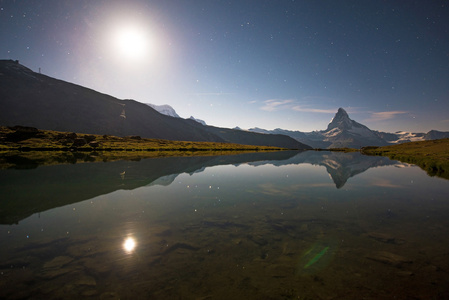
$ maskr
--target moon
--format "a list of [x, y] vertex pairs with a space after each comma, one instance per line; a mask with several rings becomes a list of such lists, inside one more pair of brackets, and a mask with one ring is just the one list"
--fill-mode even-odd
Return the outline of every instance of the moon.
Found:
[[146, 59], [148, 59], [151, 54], [150, 40], [149, 35], [144, 29], [136, 26], [130, 25], [126, 25], [120, 27], [116, 29], [113, 35], [113, 44], [114, 50], [120, 58], [133, 61], [140, 61]]

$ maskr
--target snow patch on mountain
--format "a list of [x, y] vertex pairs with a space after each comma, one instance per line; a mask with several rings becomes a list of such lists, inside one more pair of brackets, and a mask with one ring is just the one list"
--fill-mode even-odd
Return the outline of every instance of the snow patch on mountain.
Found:
[[146, 104], [154, 109], [160, 113], [168, 116], [173, 117], [180, 118], [180, 117], [173, 108], [169, 105], [158, 105], [147, 103]]
[[191, 115], [189, 119], [193, 120], [205, 126], [207, 125], [205, 121], [200, 119], [197, 119], [192, 116]]
[[[157, 105], [149, 103], [145, 103], [160, 113], [168, 116], [177, 118], [181, 118], [176, 112], [174, 108], [169, 105], [165, 104], [166, 105]], [[207, 125], [206, 122], [200, 119], [197, 119], [192, 116], [189, 119], [193, 120], [201, 124], [206, 126]]]

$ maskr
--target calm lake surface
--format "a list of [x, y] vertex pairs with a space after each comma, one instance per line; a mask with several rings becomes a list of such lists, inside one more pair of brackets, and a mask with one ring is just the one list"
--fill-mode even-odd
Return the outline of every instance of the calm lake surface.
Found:
[[101, 163], [80, 163], [21, 169], [0, 170], [0, 299], [327, 299], [449, 299], [449, 181], [429, 176], [420, 168], [384, 158], [342, 153], [306, 151], [246, 154], [229, 156], [175, 157]]

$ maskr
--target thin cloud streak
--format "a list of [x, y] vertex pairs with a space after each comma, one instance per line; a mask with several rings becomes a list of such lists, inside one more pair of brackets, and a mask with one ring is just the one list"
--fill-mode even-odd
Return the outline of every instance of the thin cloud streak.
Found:
[[212, 93], [194, 93], [190, 95], [199, 96], [217, 96], [228, 95], [232, 95], [235, 93], [214, 93], [210, 92]]
[[268, 111], [274, 111], [287, 109], [291, 109], [292, 104], [294, 101], [295, 100], [287, 99], [283, 100], [275, 99], [272, 99], [264, 101], [264, 106], [263, 106], [259, 109], [263, 110]]
[[319, 113], [332, 114], [336, 113], [337, 109], [320, 109], [308, 108], [298, 105], [291, 108], [294, 110], [300, 112], [306, 112]]
[[409, 113], [406, 111], [383, 111], [385, 112], [380, 112], [372, 113], [370, 118], [367, 120], [365, 121], [383, 121], [392, 119], [399, 115], [405, 114]]
[[298, 104], [296, 100], [290, 99], [271, 99], [263, 102], [265, 104], [259, 109], [266, 111], [273, 112], [271, 111], [288, 110], [293, 110], [299, 112], [324, 113], [325, 114], [333, 114], [338, 110], [336, 109], [319, 109], [307, 107]]

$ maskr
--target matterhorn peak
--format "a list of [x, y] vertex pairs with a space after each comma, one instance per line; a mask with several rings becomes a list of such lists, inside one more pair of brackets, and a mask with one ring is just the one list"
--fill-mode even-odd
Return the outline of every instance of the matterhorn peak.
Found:
[[352, 121], [347, 113], [343, 108], [339, 108], [336, 114], [329, 124], [327, 130], [330, 130], [334, 128], [338, 128], [342, 130], [352, 128], [354, 121]]
[[343, 108], [339, 108], [336, 115], [339, 116], [339, 115], [342, 116], [346, 116], [348, 119], [349, 117], [347, 113]]

